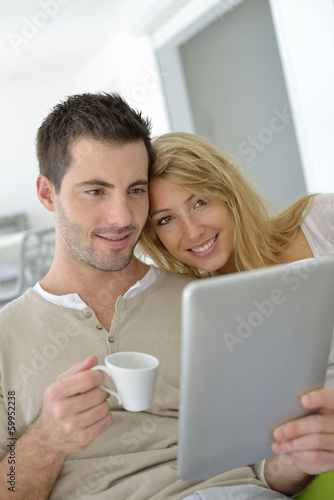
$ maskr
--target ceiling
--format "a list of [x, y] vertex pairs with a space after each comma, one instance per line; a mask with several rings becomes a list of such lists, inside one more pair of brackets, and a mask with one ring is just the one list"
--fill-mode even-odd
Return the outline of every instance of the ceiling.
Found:
[[146, 34], [165, 21], [168, 17], [187, 4], [190, 0], [18, 0], [8, 1], [4, 0], [1, 5], [0, 32], [1, 41], [0, 48], [0, 88], [33, 84], [37, 82], [42, 83], [53, 78], [74, 73], [110, 41], [121, 30], [125, 30], [131, 37]]
[[60, 72], [68, 74], [75, 71], [92, 57], [109, 41], [122, 25], [125, 10], [128, 0], [17, 0], [1, 2], [0, 36], [2, 41], [0, 45], [0, 87], [6, 87], [16, 84], [27, 84], [39, 81], [44, 78], [56, 77]]

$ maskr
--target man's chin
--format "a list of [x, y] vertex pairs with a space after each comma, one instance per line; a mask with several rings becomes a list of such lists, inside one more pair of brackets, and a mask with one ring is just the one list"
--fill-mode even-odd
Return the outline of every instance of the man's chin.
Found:
[[92, 267], [99, 271], [110, 272], [116, 272], [121, 271], [127, 268], [131, 262], [131, 261], [134, 257], [133, 253], [131, 251], [131, 254], [127, 256], [123, 256], [122, 258], [114, 259], [111, 263], [110, 261], [91, 263]]

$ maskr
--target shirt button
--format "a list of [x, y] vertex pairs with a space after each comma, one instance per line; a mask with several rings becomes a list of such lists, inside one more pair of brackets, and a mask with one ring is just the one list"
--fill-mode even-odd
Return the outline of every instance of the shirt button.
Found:
[[113, 343], [115, 340], [113, 336], [109, 336], [108, 339], [109, 342]]
[[90, 318], [92, 316], [92, 312], [88, 310], [87, 309], [84, 313], [84, 315], [86, 318]]
[[103, 326], [101, 324], [97, 324], [96, 327], [98, 330], [102, 330], [103, 328]]

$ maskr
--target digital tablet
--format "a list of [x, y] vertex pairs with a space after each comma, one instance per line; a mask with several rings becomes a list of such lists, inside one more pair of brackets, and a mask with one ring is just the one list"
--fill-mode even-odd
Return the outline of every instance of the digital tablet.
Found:
[[304, 393], [323, 386], [333, 332], [334, 314], [334, 258], [325, 257], [318, 259], [309, 259], [286, 265], [280, 265], [191, 282], [184, 290], [182, 300], [182, 330], [178, 470], [182, 480], [192, 480], [250, 464], [273, 455], [270, 446], [273, 440], [273, 429], [278, 425], [309, 413], [300, 404], [299, 397]]

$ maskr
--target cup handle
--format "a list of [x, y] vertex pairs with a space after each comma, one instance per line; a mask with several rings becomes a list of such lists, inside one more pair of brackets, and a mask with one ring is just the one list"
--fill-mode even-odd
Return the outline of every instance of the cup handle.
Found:
[[[119, 394], [113, 391], [107, 387], [103, 385], [99, 385], [100, 389], [101, 388], [110, 394], [114, 396], [118, 400], [118, 404], [121, 405], [122, 403], [121, 396], [120, 398]], [[92, 366], [91, 370], [100, 370], [104, 372], [109, 376], [110, 376], [105, 366], [103, 365], [97, 365], [93, 367]]]

